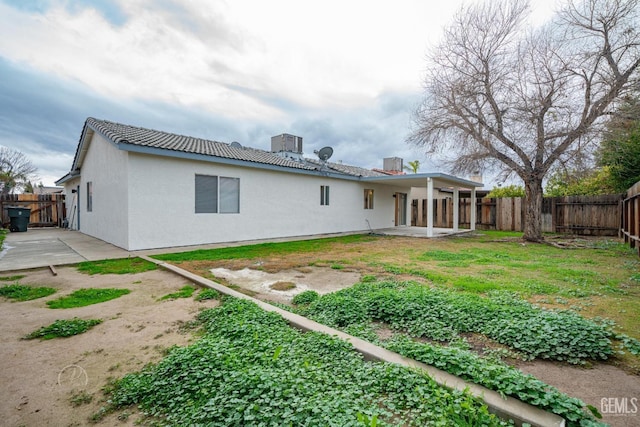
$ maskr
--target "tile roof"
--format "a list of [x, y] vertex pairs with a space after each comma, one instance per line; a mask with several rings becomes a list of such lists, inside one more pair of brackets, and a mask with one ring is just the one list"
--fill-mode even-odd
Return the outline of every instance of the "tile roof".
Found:
[[138, 127], [97, 119], [89, 117], [86, 121], [86, 125], [106, 138], [117, 144], [129, 144], [137, 146], [204, 155], [221, 158], [268, 165], [312, 171], [318, 171], [327, 170], [335, 173], [353, 176], [385, 176], [381, 173], [358, 167], [328, 162], [324, 167], [319, 160], [311, 159], [298, 160], [281, 156], [276, 153], [247, 147], [233, 147], [227, 143], [209, 140]]

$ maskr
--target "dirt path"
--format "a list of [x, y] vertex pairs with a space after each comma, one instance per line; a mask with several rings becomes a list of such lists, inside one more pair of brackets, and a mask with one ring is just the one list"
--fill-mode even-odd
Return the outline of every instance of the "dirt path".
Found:
[[640, 426], [640, 377], [629, 374], [614, 366], [600, 363], [596, 364], [591, 368], [584, 368], [544, 361], [520, 363], [517, 367], [524, 372], [530, 374], [547, 383], [552, 385], [571, 396], [576, 397], [598, 409], [603, 415], [603, 421], [615, 427], [635, 427]]
[[[58, 276], [54, 277], [48, 270], [27, 271], [27, 277], [20, 280], [21, 284], [48, 286], [60, 289], [57, 293], [46, 298], [24, 302], [10, 302], [0, 297], [0, 385], [0, 424], [7, 426], [83, 426], [89, 424], [89, 417], [100, 409], [103, 396], [101, 390], [110, 378], [118, 378], [126, 373], [140, 370], [145, 364], [159, 360], [166, 349], [174, 345], [185, 345], [192, 340], [191, 334], [179, 332], [179, 323], [192, 320], [200, 308], [215, 306], [215, 301], [197, 302], [192, 298], [158, 301], [159, 297], [176, 291], [189, 282], [168, 272], [155, 271], [132, 275], [100, 275], [90, 276], [78, 273], [74, 268], [58, 268]], [[61, 310], [49, 309], [44, 302], [83, 287], [102, 288], [110, 287], [131, 289], [131, 293], [115, 300], [80, 308]], [[99, 318], [105, 321], [86, 333], [72, 337], [45, 341], [19, 339], [25, 335], [58, 319], [69, 319], [76, 316], [82, 318]], [[99, 425], [110, 426], [134, 425], [137, 416], [120, 413], [106, 417]], [[81, 403], [87, 395], [92, 398], [91, 403]], [[75, 406], [70, 402], [74, 397], [79, 406]]]

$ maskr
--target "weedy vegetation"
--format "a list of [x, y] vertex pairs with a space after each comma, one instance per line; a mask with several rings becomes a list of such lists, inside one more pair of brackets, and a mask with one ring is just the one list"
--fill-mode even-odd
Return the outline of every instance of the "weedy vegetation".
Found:
[[46, 302], [50, 309], [66, 309], [86, 306], [103, 302], [118, 298], [131, 292], [127, 289], [107, 289], [84, 288], [76, 291], [68, 295]]
[[[528, 359], [536, 357], [579, 363], [591, 359], [604, 359], [614, 351], [610, 340], [615, 334], [607, 325], [588, 320], [568, 311], [561, 312], [542, 309], [503, 293], [486, 297], [430, 288], [411, 282], [369, 282], [357, 284], [350, 288], [321, 296], [309, 303], [291, 310], [414, 359], [434, 366], [505, 395], [514, 397], [562, 416], [573, 426], [598, 425], [595, 418], [600, 415], [597, 410], [506, 364], [496, 357], [482, 357], [472, 352], [466, 340], [458, 334], [472, 332], [480, 333], [512, 348], [516, 354]], [[373, 326], [380, 322], [390, 325], [398, 333], [386, 340], [379, 339]], [[444, 343], [439, 345], [416, 338], [426, 338]]]
[[82, 391], [76, 392], [72, 392], [71, 396], [69, 399], [70, 404], [75, 407], [78, 407], [92, 402], [93, 398], [93, 396], [85, 391], [83, 389]]
[[102, 323], [102, 320], [98, 319], [90, 319], [86, 320], [78, 318], [74, 318], [69, 320], [57, 320], [47, 326], [42, 327], [35, 331], [25, 336], [24, 339], [33, 339], [38, 338], [42, 340], [47, 340], [55, 338], [66, 337], [82, 334], [98, 324]]
[[[616, 364], [638, 372], [640, 292], [637, 254], [618, 241], [599, 239], [570, 239], [565, 247], [521, 242], [520, 233], [483, 231], [461, 237], [426, 240], [398, 237], [354, 236], [281, 243], [274, 243], [156, 256], [206, 277], [212, 267], [256, 268], [271, 272], [313, 266], [337, 267], [362, 272], [361, 282], [348, 289], [321, 296], [313, 290], [295, 295], [292, 306], [277, 305], [490, 388], [506, 396], [514, 397], [564, 417], [571, 427], [600, 425], [598, 410], [503, 362], [500, 358], [545, 359], [580, 365], [615, 358]], [[301, 378], [300, 388], [312, 390], [298, 365], [314, 364], [317, 359], [286, 359], [303, 340], [269, 342], [267, 347], [261, 345], [273, 332], [263, 333], [272, 317], [245, 317], [244, 304], [234, 305], [234, 321], [218, 317], [230, 307], [226, 301], [221, 312], [204, 311], [200, 318], [208, 328], [204, 339], [191, 349], [171, 352], [172, 365], [161, 364], [121, 381], [119, 392], [133, 390], [131, 400], [124, 399], [119, 405], [141, 404], [149, 414], [178, 423], [214, 419], [239, 424], [260, 420], [284, 424], [298, 413], [280, 400], [297, 398], [306, 409], [307, 398], [272, 385], [273, 394], [259, 388], [263, 382], [282, 377], [285, 388], [291, 375]], [[158, 394], [164, 396], [162, 374], [192, 357], [210, 352], [207, 344], [218, 357], [201, 367], [211, 375], [236, 378], [238, 382], [223, 392], [241, 396], [237, 401], [208, 403], [209, 394], [218, 385], [186, 386], [154, 403]], [[383, 390], [384, 404], [365, 387], [356, 397], [366, 396], [366, 403], [377, 402], [377, 409], [359, 405], [352, 418], [339, 418], [346, 425], [422, 424], [423, 420], [411, 418], [415, 407], [397, 403], [394, 392]], [[293, 373], [263, 373], [265, 363], [287, 361]], [[254, 381], [259, 390], [254, 396], [268, 395], [270, 400], [252, 404], [244, 395], [252, 395], [245, 381]], [[473, 351], [467, 337], [485, 338], [492, 349], [479, 353]], [[172, 418], [176, 402], [189, 402], [186, 418]], [[256, 348], [257, 353], [236, 353], [234, 340], [242, 340], [245, 349]], [[468, 425], [454, 416], [447, 422], [438, 411], [434, 419], [453, 425]], [[220, 372], [220, 364], [233, 364], [236, 370]], [[221, 348], [209, 341], [213, 335], [224, 342]], [[361, 383], [375, 388], [379, 379], [369, 371], [373, 383]], [[216, 335], [214, 325], [224, 324], [222, 335]], [[227, 346], [233, 349], [230, 357], [221, 361]], [[345, 415], [328, 404], [328, 413]], [[390, 328], [390, 333], [377, 334], [381, 326]], [[252, 359], [261, 366], [246, 365], [244, 359]], [[388, 396], [396, 411], [386, 406]], [[422, 397], [413, 390], [416, 404]], [[200, 413], [200, 402], [208, 415]], [[333, 354], [329, 360], [343, 359]], [[559, 237], [547, 236], [552, 243]], [[294, 426], [302, 419], [292, 418]], [[333, 365], [322, 365], [331, 372]], [[403, 379], [413, 385], [416, 380]], [[187, 397], [180, 396], [187, 389]]]
[[202, 301], [214, 299], [216, 300], [220, 299], [221, 295], [217, 290], [209, 288], [201, 290], [195, 298], [196, 301]]
[[179, 291], [165, 295], [159, 298], [159, 300], [177, 299], [182, 298], [188, 298], [192, 296], [195, 291], [195, 287], [190, 285], [185, 285], [187, 286], [182, 287]]
[[0, 287], [0, 296], [17, 301], [27, 301], [42, 298], [54, 294], [56, 289], [48, 287], [37, 287], [15, 284]]
[[25, 277], [27, 277], [24, 275], [14, 275], [10, 276], [0, 276], [0, 281], [7, 282], [16, 282]]
[[327, 335], [313, 332], [305, 333], [290, 327], [280, 315], [267, 312], [250, 302], [225, 297], [221, 306], [201, 312], [198, 317], [206, 331], [201, 339], [189, 347], [175, 348], [157, 365], [148, 366], [141, 372], [127, 375], [117, 382], [109, 397], [113, 409], [123, 409], [136, 404], [146, 415], [156, 418], [164, 425], [298, 425], [365, 426], [417, 425], [496, 426], [508, 424], [488, 412], [485, 405], [465, 392], [448, 390], [439, 386], [424, 373], [393, 364], [365, 362], [349, 343]]
[[157, 269], [157, 265], [153, 263], [137, 257], [129, 258], [95, 261], [88, 261], [77, 264], [77, 268], [80, 272], [91, 275], [100, 274], [134, 274]]

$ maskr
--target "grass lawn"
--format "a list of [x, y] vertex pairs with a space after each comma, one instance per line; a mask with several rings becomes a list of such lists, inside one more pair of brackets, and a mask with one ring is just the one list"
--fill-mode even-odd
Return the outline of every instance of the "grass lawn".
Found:
[[[543, 307], [571, 310], [587, 318], [605, 318], [615, 322], [614, 331], [640, 339], [640, 264], [640, 260], [634, 252], [616, 239], [607, 238], [591, 239], [570, 239], [566, 248], [543, 244], [522, 243], [521, 233], [484, 231], [455, 237], [432, 239], [421, 239], [389, 236], [381, 237], [363, 235], [280, 243], [270, 243], [239, 247], [160, 255], [155, 258], [175, 263], [186, 269], [206, 277], [211, 276], [209, 269], [219, 267], [238, 269], [246, 267], [272, 272], [309, 266], [322, 266], [360, 272], [364, 276], [372, 276], [380, 280], [409, 280], [466, 294], [485, 295], [497, 290], [513, 292], [530, 302]], [[640, 370], [638, 357], [621, 357], [617, 362], [636, 371]], [[547, 236], [549, 241], [558, 241], [558, 236]]]
[[157, 265], [143, 259], [136, 257], [132, 258], [114, 259], [107, 260], [82, 262], [77, 265], [78, 271], [89, 275], [100, 274], [133, 274], [157, 269]]

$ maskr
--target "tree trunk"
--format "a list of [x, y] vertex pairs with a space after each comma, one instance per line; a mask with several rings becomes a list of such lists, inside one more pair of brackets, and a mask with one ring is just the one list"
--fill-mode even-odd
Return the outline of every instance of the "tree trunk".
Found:
[[542, 230], [542, 210], [543, 194], [542, 179], [536, 178], [525, 180], [525, 201], [524, 234], [523, 239], [527, 241], [538, 242], [543, 241]]

